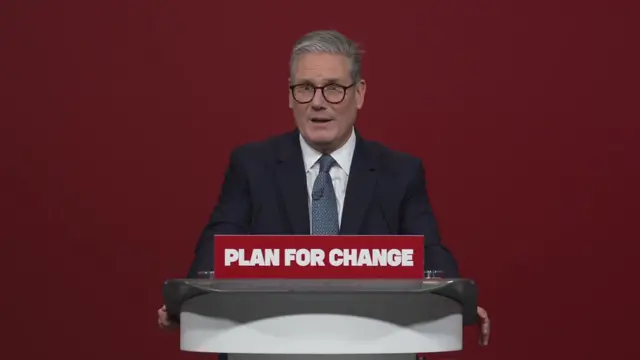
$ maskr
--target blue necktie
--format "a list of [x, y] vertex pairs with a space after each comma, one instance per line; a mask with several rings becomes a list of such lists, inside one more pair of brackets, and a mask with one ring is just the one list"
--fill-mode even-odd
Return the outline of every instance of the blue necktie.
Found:
[[329, 172], [332, 167], [338, 163], [329, 155], [324, 155], [318, 160], [320, 167], [320, 171], [314, 183], [312, 193], [312, 229], [311, 234], [316, 235], [337, 235], [339, 231], [338, 211], [336, 195], [332, 184], [332, 180]]

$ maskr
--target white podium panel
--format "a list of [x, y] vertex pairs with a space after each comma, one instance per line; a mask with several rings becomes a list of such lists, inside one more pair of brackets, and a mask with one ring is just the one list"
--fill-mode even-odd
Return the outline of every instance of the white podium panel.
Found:
[[[421, 319], [417, 317], [415, 322], [405, 323], [405, 316], [393, 316], [395, 312], [405, 312], [411, 309], [394, 309], [392, 304], [374, 309], [368, 308], [369, 316], [358, 316], [335, 313], [321, 313], [281, 315], [241, 323], [224, 318], [202, 315], [198, 308], [207, 307], [210, 302], [206, 295], [196, 298], [187, 303], [181, 315], [181, 350], [199, 352], [250, 354], [407, 354], [454, 351], [462, 349], [462, 320], [461, 307], [453, 301], [434, 295], [421, 297], [422, 306], [429, 309], [429, 317]], [[292, 313], [296, 304], [291, 304]]]

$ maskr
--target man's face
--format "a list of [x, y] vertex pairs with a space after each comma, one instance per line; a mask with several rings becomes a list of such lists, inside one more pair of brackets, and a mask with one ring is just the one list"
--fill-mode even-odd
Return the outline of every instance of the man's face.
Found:
[[[350, 62], [346, 56], [322, 53], [309, 53], [300, 56], [294, 66], [291, 80], [292, 85], [298, 85], [289, 94], [289, 106], [292, 110], [298, 128], [307, 142], [320, 150], [332, 151], [344, 144], [348, 139], [357, 116], [357, 112], [363, 105], [366, 86], [363, 80], [354, 85], [350, 73]], [[326, 86], [323, 92], [320, 88], [314, 91], [314, 87]]]

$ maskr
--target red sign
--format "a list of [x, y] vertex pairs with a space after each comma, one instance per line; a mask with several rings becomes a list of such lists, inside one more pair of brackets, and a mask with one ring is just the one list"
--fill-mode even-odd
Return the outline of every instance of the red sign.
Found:
[[378, 236], [356, 235], [349, 236], [281, 235], [216, 235], [214, 242], [214, 273], [216, 278], [290, 278], [341, 279], [374, 278], [399, 279], [424, 278], [424, 237], [409, 235], [389, 236]]

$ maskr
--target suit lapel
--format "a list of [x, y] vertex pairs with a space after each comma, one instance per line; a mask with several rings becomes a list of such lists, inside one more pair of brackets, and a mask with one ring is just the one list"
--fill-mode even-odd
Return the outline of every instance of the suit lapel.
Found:
[[279, 147], [279, 157], [276, 171], [279, 189], [287, 214], [287, 218], [290, 219], [293, 234], [310, 234], [308, 199], [306, 183], [306, 178], [302, 153], [299, 144], [299, 132], [295, 131], [290, 134], [285, 136]]
[[368, 147], [366, 141], [357, 135], [356, 145], [349, 177], [344, 205], [340, 233], [346, 235], [353, 235], [358, 234], [364, 217], [373, 197], [374, 190], [377, 179], [377, 167], [374, 160], [374, 156]]

